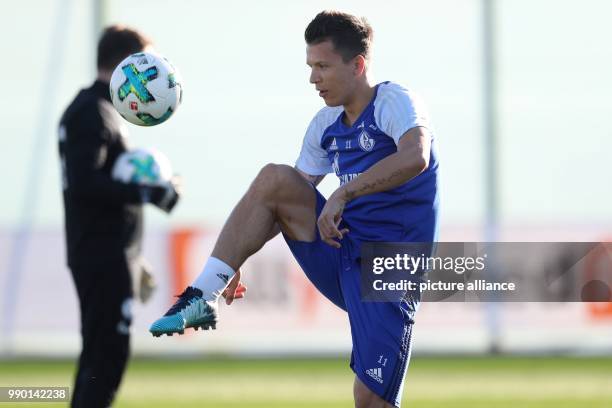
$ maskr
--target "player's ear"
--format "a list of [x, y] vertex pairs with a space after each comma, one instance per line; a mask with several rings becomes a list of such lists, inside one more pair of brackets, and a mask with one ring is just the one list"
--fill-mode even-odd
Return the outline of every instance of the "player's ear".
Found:
[[364, 56], [360, 54], [353, 58], [354, 73], [356, 77], [361, 77], [359, 76], [365, 75], [366, 68], [367, 66], [367, 62]]

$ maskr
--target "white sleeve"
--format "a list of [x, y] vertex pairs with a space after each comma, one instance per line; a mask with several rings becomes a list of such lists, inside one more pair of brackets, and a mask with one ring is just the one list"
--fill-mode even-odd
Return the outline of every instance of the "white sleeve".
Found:
[[300, 170], [310, 175], [324, 175], [332, 172], [333, 170], [326, 151], [321, 146], [321, 139], [326, 128], [332, 124], [335, 119], [334, 112], [324, 108], [314, 117], [309, 126], [304, 137], [303, 144], [298, 158], [296, 162], [296, 167]]
[[394, 83], [380, 84], [380, 86], [375, 104], [374, 116], [376, 122], [382, 131], [394, 139], [396, 145], [402, 136], [409, 130], [416, 127], [430, 127], [428, 115], [424, 103], [418, 95]]

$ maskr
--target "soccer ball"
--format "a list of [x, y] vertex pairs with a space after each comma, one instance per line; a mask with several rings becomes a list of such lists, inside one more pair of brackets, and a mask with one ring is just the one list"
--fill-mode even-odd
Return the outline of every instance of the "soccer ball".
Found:
[[163, 56], [147, 52], [141, 52], [129, 56], [118, 65], [113, 72], [110, 83], [110, 89], [111, 101], [121, 116], [131, 123], [142, 126], [153, 126], [164, 122], [175, 112], [182, 100], [182, 86], [178, 72], [170, 62]]
[[113, 179], [126, 183], [134, 183], [142, 185], [164, 185], [168, 183], [172, 177], [172, 168], [169, 159], [162, 153], [156, 149], [146, 148], [139, 148], [122, 153], [117, 159], [112, 170], [112, 175]]

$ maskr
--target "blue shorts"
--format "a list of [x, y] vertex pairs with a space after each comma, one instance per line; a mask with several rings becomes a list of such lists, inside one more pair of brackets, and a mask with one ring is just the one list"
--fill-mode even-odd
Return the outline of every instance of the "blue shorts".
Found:
[[[400, 408], [404, 379], [410, 358], [413, 320], [418, 305], [417, 301], [387, 302], [361, 302], [359, 244], [345, 239], [341, 241], [342, 247], [337, 249], [321, 241], [318, 230], [314, 242], [300, 242], [284, 237], [291, 251], [308, 278], [323, 295], [336, 305], [348, 313], [353, 346], [350, 366], [357, 376], [367, 387], [386, 401]], [[317, 196], [316, 213], [318, 219], [326, 200], [315, 188]]]

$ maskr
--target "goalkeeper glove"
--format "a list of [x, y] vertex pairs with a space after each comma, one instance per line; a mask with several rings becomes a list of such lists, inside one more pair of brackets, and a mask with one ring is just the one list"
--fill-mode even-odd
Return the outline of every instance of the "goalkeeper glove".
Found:
[[180, 197], [180, 184], [179, 179], [175, 177], [171, 181], [166, 184], [157, 186], [142, 186], [140, 191], [142, 203], [151, 203], [167, 213], [170, 213], [177, 203]]

